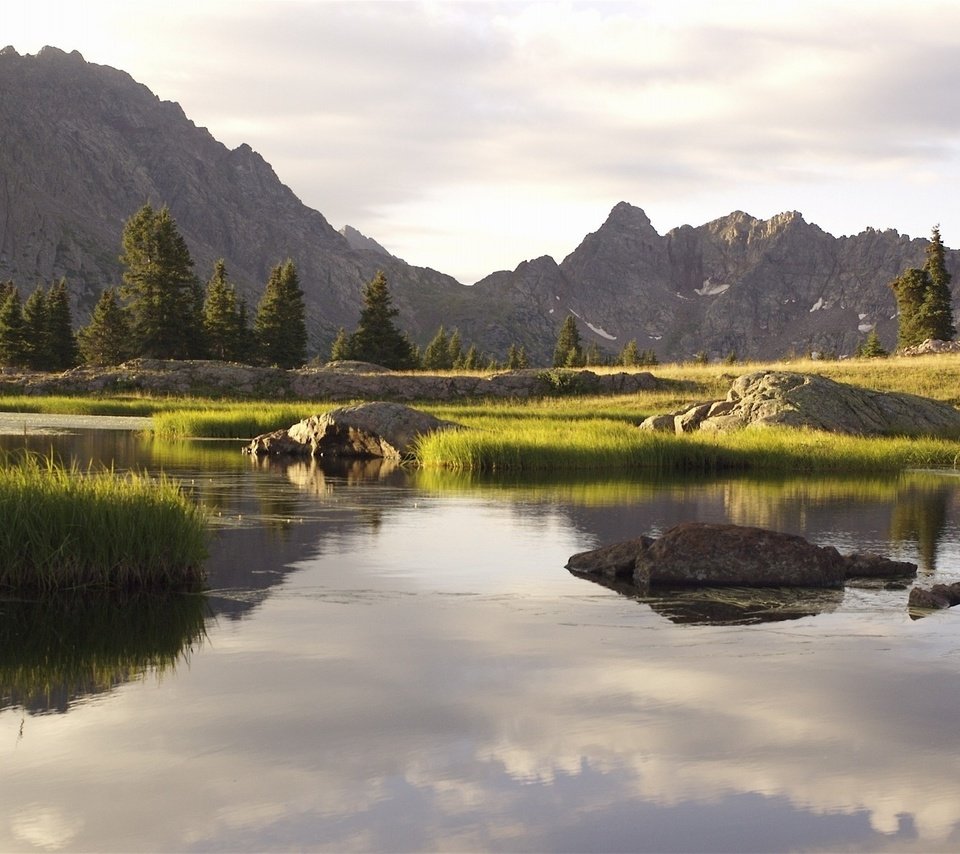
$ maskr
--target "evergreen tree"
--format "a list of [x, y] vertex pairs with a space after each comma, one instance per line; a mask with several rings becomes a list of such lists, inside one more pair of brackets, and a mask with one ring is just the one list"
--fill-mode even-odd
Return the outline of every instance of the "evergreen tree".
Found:
[[953, 321], [952, 304], [952, 297], [949, 286], [952, 278], [945, 265], [945, 252], [938, 225], [932, 229], [931, 239], [926, 251], [927, 258], [924, 268], [930, 280], [920, 311], [921, 323], [925, 329], [926, 337], [946, 341], [952, 340], [956, 333]]
[[129, 300], [132, 323], [132, 333], [137, 354], [157, 358], [188, 358], [201, 350], [200, 295], [199, 283], [192, 272], [193, 263], [185, 242], [167, 208], [155, 211], [148, 203], [129, 219], [124, 228], [122, 239], [123, 253], [120, 258], [125, 267], [122, 295]]
[[423, 354], [422, 361], [422, 367], [426, 370], [448, 370], [454, 367], [450, 358], [449, 340], [442, 325], [441, 325], [433, 339], [431, 340]]
[[78, 332], [78, 342], [81, 355], [85, 363], [94, 366], [104, 366], [120, 364], [134, 355], [127, 312], [121, 305], [113, 288], [107, 288], [102, 293], [92, 313], [90, 323]]
[[478, 370], [481, 366], [481, 357], [475, 345], [471, 344], [462, 360], [462, 369], [470, 371]]
[[241, 327], [240, 304], [234, 286], [229, 282], [224, 260], [220, 259], [215, 262], [213, 273], [207, 284], [203, 310], [204, 336], [209, 356], [215, 359], [230, 361], [241, 361], [243, 354], [243, 342], [244, 332]]
[[348, 337], [344, 327], [340, 327], [331, 348], [330, 361], [343, 361], [351, 359], [349, 335]]
[[640, 365], [640, 354], [638, 349], [636, 340], [632, 338], [624, 347], [621, 351], [618, 361], [623, 365], [629, 367], [634, 367]]
[[69, 297], [65, 279], [61, 279], [56, 285], [52, 286], [47, 298], [47, 310], [48, 332], [52, 369], [60, 371], [65, 370], [76, 365], [79, 360], [76, 337], [73, 331]]
[[448, 348], [448, 362], [451, 368], [461, 368], [463, 361], [463, 351], [461, 337], [459, 330], [455, 328], [449, 339]]
[[922, 321], [921, 310], [930, 282], [929, 274], [924, 270], [911, 267], [894, 280], [890, 286], [895, 294], [898, 310], [898, 331], [897, 348], [901, 349], [919, 344], [928, 337]]
[[307, 338], [303, 297], [294, 263], [289, 259], [273, 269], [260, 302], [254, 324], [260, 361], [264, 364], [287, 368], [300, 367], [306, 360], [306, 350]]
[[868, 336], [865, 342], [857, 348], [856, 356], [865, 358], [882, 358], [889, 355], [887, 351], [881, 345], [877, 331], [873, 329]]
[[35, 370], [49, 370], [52, 364], [46, 291], [39, 285], [27, 299], [23, 306], [23, 316], [25, 336], [26, 360], [29, 367]]
[[945, 253], [938, 227], [934, 227], [927, 251], [927, 259], [923, 269], [909, 268], [889, 285], [894, 290], [898, 309], [898, 349], [916, 345], [927, 339], [952, 340], [956, 332], [953, 321], [951, 293], [949, 287], [951, 277], [945, 266]]
[[511, 344], [508, 349], [506, 359], [506, 367], [510, 370], [515, 370], [519, 368], [519, 351], [515, 344]]
[[26, 367], [28, 355], [27, 349], [26, 332], [23, 314], [23, 308], [18, 289], [13, 285], [4, 288], [6, 295], [0, 307], [0, 365], [14, 367]]
[[529, 367], [529, 361], [524, 347], [522, 344], [517, 351], [517, 365], [518, 369], [525, 369]]
[[575, 318], [572, 314], [566, 317], [560, 330], [555, 348], [553, 362], [553, 367], [576, 367], [584, 365], [584, 359], [581, 341]]
[[255, 360], [256, 352], [256, 337], [249, 321], [249, 313], [246, 300], [242, 297], [238, 297], [237, 314], [237, 329], [238, 333], [237, 350], [235, 357], [236, 361], [249, 364]]
[[395, 326], [394, 319], [399, 313], [393, 306], [385, 274], [380, 270], [363, 291], [363, 306], [357, 329], [350, 335], [350, 350], [352, 358], [377, 364], [390, 368], [403, 370], [415, 368], [418, 363], [414, 349], [408, 338]]

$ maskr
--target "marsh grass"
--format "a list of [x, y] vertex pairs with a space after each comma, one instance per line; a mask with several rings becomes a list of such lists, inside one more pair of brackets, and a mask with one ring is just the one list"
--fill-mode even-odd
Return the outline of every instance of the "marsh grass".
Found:
[[705, 472], [753, 471], [792, 472], [891, 472], [911, 468], [954, 466], [960, 461], [960, 443], [941, 439], [850, 437], [818, 431], [783, 428], [758, 428], [727, 434], [694, 434], [678, 435], [640, 431], [626, 422], [607, 419], [563, 420], [536, 417], [501, 420], [488, 416], [471, 417], [461, 412], [460, 423], [471, 429], [446, 431], [421, 438], [416, 445], [416, 459], [422, 466], [481, 472], [608, 471]]
[[251, 402], [206, 408], [192, 408], [184, 407], [154, 414], [153, 431], [156, 437], [165, 439], [193, 437], [243, 439], [250, 439], [261, 434], [288, 427], [301, 420], [330, 408], [322, 404], [302, 402], [276, 404], [259, 402]]
[[121, 475], [109, 470], [80, 470], [76, 465], [63, 467], [49, 458], [28, 454], [0, 459], [0, 589], [41, 594], [80, 589], [139, 590], [195, 590], [203, 584], [202, 561], [206, 553], [206, 522], [203, 510], [184, 493], [178, 483], [168, 477], [131, 473]]

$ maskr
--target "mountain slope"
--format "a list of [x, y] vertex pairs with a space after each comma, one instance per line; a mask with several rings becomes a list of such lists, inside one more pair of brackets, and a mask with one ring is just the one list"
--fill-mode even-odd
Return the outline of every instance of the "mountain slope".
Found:
[[[85, 321], [101, 289], [120, 282], [120, 237], [124, 222], [145, 203], [169, 206], [196, 262], [196, 274], [206, 280], [216, 259], [224, 256], [229, 273], [253, 310], [272, 266], [290, 256], [296, 263], [308, 310], [311, 353], [325, 354], [339, 326], [352, 328], [359, 315], [361, 288], [382, 268], [387, 274], [403, 327], [423, 346], [441, 323], [500, 359], [511, 343], [522, 344], [537, 363], [548, 363], [562, 320], [571, 312], [578, 316], [584, 340], [615, 354], [632, 338], [664, 359], [685, 359], [703, 350], [712, 356], [769, 357], [812, 351], [848, 354], [875, 324], [888, 347], [896, 340], [895, 302], [887, 284], [907, 266], [923, 264], [925, 241], [873, 230], [838, 240], [792, 212], [761, 221], [739, 211], [697, 227], [685, 225], [660, 236], [641, 209], [621, 201], [601, 226], [559, 263], [547, 256], [523, 262], [513, 271], [497, 271], [470, 288], [435, 270], [410, 266], [349, 226], [337, 233], [320, 213], [303, 205], [261, 156], [244, 144], [231, 151], [187, 118], [177, 104], [162, 101], [124, 72], [86, 62], [81, 55], [47, 47], [36, 56], [21, 56], [8, 47], [0, 55], [0, 280], [14, 279], [26, 294], [37, 282], [67, 277], [77, 321]], [[958, 253], [950, 250], [947, 260], [960, 288]]]

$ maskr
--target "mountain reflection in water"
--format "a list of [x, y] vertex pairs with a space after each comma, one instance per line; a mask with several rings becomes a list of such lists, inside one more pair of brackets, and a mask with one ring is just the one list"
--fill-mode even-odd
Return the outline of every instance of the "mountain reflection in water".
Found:
[[[1, 637], [0, 850], [480, 850], [607, 851], [956, 850], [960, 845], [960, 764], [955, 721], [960, 702], [958, 614], [947, 610], [915, 623], [906, 614], [907, 591], [870, 587], [818, 592], [816, 600], [694, 591], [637, 600], [571, 576], [563, 566], [575, 552], [693, 519], [774, 527], [844, 551], [869, 550], [925, 564], [925, 582], [960, 580], [957, 479], [945, 473], [918, 473], [883, 479], [652, 479], [643, 477], [513, 482], [373, 465], [330, 467], [255, 462], [222, 443], [167, 445], [128, 435], [110, 440], [117, 467], [166, 468], [212, 512], [210, 589], [198, 611], [117, 615], [130, 629], [125, 642], [98, 637], [93, 617], [68, 630], [71, 618], [22, 610]], [[75, 446], [88, 455], [98, 439], [84, 435]], [[71, 439], [62, 437], [57, 452], [71, 456]]]

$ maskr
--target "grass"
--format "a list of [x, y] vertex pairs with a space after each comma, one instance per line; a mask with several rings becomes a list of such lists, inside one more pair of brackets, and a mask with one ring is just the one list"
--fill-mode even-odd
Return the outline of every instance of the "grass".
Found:
[[[630, 395], [546, 398], [527, 401], [477, 401], [421, 404], [420, 408], [472, 428], [468, 431], [448, 432], [427, 437], [419, 443], [415, 460], [424, 467], [483, 472], [511, 472], [653, 470], [662, 472], [757, 471], [850, 472], [894, 471], [906, 468], [954, 466], [960, 458], [960, 443], [933, 439], [860, 438], [786, 429], [747, 430], [737, 434], [680, 436], [642, 433], [634, 428], [649, 415], [675, 410], [694, 402], [723, 398], [734, 378], [754, 370], [779, 369], [818, 374], [843, 382], [877, 390], [912, 393], [960, 406], [960, 353], [924, 357], [827, 361], [798, 360], [771, 364], [660, 365], [650, 369], [661, 381], [659, 388]], [[0, 409], [42, 401], [46, 411], [100, 412], [111, 403], [121, 408], [110, 412], [154, 415], [154, 435], [159, 438], [203, 437], [245, 439], [289, 425], [330, 406], [316, 401], [276, 403], [138, 397], [120, 401], [91, 398], [0, 398]], [[597, 372], [617, 371], [621, 368], [597, 368]]]
[[678, 435], [640, 431], [624, 421], [609, 419], [575, 419], [568, 422], [552, 418], [502, 419], [480, 413], [471, 417], [461, 411], [460, 423], [473, 429], [435, 433], [418, 441], [415, 458], [423, 466], [463, 471], [532, 473], [554, 471], [646, 470], [664, 472], [772, 471], [779, 472], [854, 472], [897, 471], [909, 468], [955, 466], [960, 458], [960, 442], [936, 439], [851, 437], [810, 430], [774, 429], [750, 429], [734, 433]]
[[40, 595], [69, 590], [100, 589], [124, 591], [143, 590], [199, 590], [204, 580], [202, 561], [206, 553], [206, 522], [203, 510], [185, 495], [178, 483], [165, 476], [152, 477], [134, 473], [120, 475], [108, 470], [97, 471], [59, 466], [50, 459], [27, 454], [16, 458], [5, 457], [0, 468], [0, 589]]

